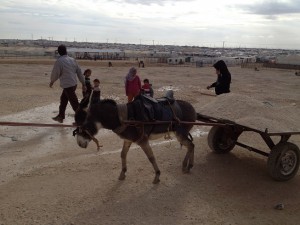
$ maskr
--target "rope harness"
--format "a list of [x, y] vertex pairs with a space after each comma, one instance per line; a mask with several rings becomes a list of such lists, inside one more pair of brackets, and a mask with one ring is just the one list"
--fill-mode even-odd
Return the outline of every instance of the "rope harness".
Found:
[[89, 136], [96, 144], [97, 148], [97, 151], [99, 151], [102, 146], [103, 148], [103, 145], [100, 145], [98, 140], [93, 136], [92, 136], [88, 130], [85, 130], [85, 131]]
[[76, 125], [57, 124], [52, 124], [36, 123], [32, 123], [16, 122], [6, 122], [2, 121], [1, 120], [0, 125], [5, 126], [23, 126], [40, 127], [76, 127]]

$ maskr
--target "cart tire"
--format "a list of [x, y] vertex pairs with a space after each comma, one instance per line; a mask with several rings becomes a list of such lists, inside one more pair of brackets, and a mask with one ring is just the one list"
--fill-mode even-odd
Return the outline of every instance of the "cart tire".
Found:
[[212, 150], [219, 154], [222, 154], [230, 152], [234, 147], [236, 143], [236, 140], [233, 139], [232, 135], [228, 134], [233, 132], [227, 132], [228, 130], [226, 129], [233, 129], [230, 127], [221, 127], [215, 126], [211, 128], [208, 135], [208, 144], [211, 149]]
[[288, 142], [283, 142], [285, 143], [280, 143], [274, 146], [269, 155], [267, 165], [269, 174], [270, 174], [272, 178], [278, 181], [285, 181], [289, 180], [295, 176], [298, 171], [299, 167], [300, 153], [299, 148], [295, 144]]

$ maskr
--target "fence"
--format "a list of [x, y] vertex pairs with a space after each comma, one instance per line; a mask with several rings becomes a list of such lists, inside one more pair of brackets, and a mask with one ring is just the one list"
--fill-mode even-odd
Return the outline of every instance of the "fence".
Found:
[[273, 63], [244, 63], [240, 65], [242, 66], [240, 67], [245, 68], [263, 68], [261, 67], [268, 68], [280, 69], [295, 70], [300, 70], [300, 65], [281, 64]]

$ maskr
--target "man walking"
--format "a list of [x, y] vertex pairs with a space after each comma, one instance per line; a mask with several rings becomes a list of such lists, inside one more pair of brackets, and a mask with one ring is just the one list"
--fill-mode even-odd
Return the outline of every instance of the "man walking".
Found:
[[51, 88], [56, 80], [60, 79], [60, 85], [63, 90], [60, 99], [59, 114], [51, 119], [55, 120], [62, 124], [65, 117], [65, 111], [69, 101], [74, 111], [76, 111], [79, 105], [78, 99], [76, 94], [77, 82], [77, 77], [82, 84], [82, 90], [85, 91], [86, 89], [85, 83], [85, 79], [80, 68], [75, 59], [67, 55], [67, 50], [65, 45], [59, 45], [58, 48], [58, 52], [60, 56], [55, 63], [51, 74], [51, 78], [49, 86]]

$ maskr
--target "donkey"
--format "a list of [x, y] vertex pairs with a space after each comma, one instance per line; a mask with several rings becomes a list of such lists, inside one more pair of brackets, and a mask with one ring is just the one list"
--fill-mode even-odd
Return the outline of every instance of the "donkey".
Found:
[[[189, 133], [193, 126], [193, 123], [180, 123], [180, 121], [196, 122], [196, 113], [194, 107], [186, 101], [178, 100], [171, 102], [172, 98], [164, 98], [163, 102], [161, 98], [159, 102], [154, 99], [153, 103], [160, 111], [160, 121], [165, 119], [165, 123], [159, 123], [153, 117], [150, 121], [148, 116], [145, 120], [143, 110], [137, 110], [137, 105], [141, 105], [141, 99], [134, 100], [133, 102], [125, 104], [117, 104], [114, 100], [108, 99], [102, 100], [96, 104], [91, 104], [87, 110], [88, 101], [84, 98], [75, 114], [75, 120], [78, 126], [72, 135], [77, 136], [77, 143], [81, 148], [86, 148], [91, 140], [95, 140], [95, 136], [100, 128], [111, 130], [124, 140], [121, 153], [122, 169], [118, 180], [124, 180], [127, 169], [126, 161], [126, 157], [130, 147], [133, 142], [140, 146], [145, 153], [152, 165], [155, 171], [155, 176], [153, 182], [155, 184], [159, 183], [160, 171], [157, 165], [155, 157], [148, 141], [174, 133], [179, 143], [187, 148], [187, 152], [182, 163], [182, 171], [187, 174], [193, 166], [194, 160], [194, 146], [192, 137]], [[129, 124], [125, 122], [132, 119], [140, 123]], [[142, 109], [146, 108], [142, 104]]]

